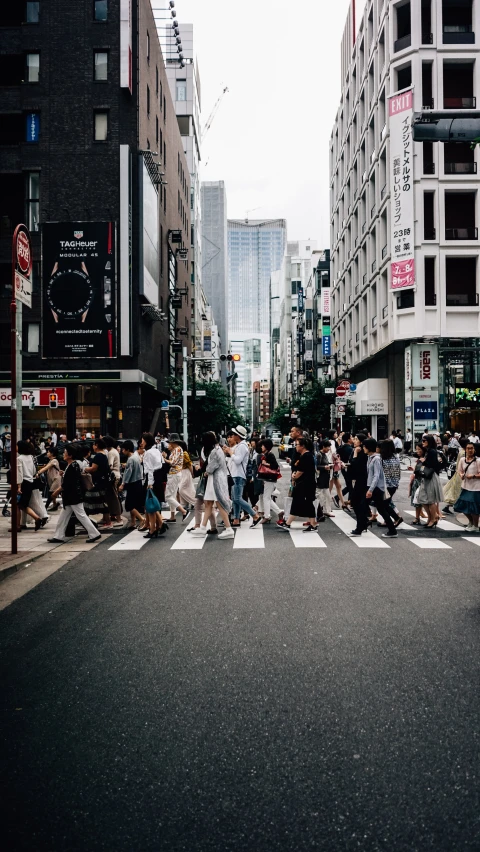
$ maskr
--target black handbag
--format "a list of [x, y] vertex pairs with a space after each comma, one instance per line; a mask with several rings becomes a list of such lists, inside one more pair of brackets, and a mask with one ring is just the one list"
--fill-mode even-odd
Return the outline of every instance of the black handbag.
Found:
[[435, 472], [433, 468], [428, 467], [424, 465], [422, 465], [420, 469], [420, 477], [426, 480], [428, 480], [432, 478], [432, 477]]

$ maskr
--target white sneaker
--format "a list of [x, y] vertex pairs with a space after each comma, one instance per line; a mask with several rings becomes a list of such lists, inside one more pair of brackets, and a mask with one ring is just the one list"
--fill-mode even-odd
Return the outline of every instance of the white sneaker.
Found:
[[200, 527], [192, 530], [191, 532], [192, 536], [205, 537], [207, 532], [207, 528], [202, 526]]
[[230, 527], [222, 531], [217, 537], [219, 539], [227, 539], [234, 538], [235, 536], [234, 530]]
[[470, 523], [465, 527], [465, 531], [468, 532], [472, 533], [477, 533], [480, 531], [478, 527], [477, 527], [471, 523]]

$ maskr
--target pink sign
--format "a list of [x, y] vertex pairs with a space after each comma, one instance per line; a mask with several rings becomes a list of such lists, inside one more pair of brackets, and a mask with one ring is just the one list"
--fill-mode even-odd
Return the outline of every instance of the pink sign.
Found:
[[389, 115], [390, 117], [404, 111], [413, 109], [413, 92], [411, 89], [402, 94], [393, 96], [389, 98]]
[[393, 290], [413, 287], [415, 283], [415, 261], [414, 258], [406, 260], [393, 262], [391, 265], [391, 289]]

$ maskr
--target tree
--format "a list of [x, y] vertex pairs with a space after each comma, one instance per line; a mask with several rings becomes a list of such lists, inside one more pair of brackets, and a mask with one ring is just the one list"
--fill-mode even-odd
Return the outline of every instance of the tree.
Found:
[[281, 403], [271, 414], [268, 420], [284, 434], [289, 424], [291, 408], [294, 404]]
[[325, 387], [334, 387], [334, 382], [330, 379], [326, 379], [325, 383], [314, 380], [310, 386], [303, 390], [300, 398], [297, 404], [298, 412], [302, 427], [311, 431], [319, 429], [324, 433], [330, 428], [331, 417], [330, 416], [330, 407], [334, 401], [334, 394], [325, 394]]

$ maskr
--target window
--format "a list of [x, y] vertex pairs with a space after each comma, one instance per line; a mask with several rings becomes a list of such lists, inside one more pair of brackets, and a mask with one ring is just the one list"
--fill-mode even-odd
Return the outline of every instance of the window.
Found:
[[97, 50], [94, 54], [94, 81], [106, 81], [108, 78], [108, 52], [97, 52]]
[[27, 353], [39, 353], [40, 327], [39, 323], [29, 323], [27, 326]]
[[26, 176], [26, 219], [27, 225], [30, 231], [38, 231], [39, 227], [40, 179], [40, 172], [29, 172]]
[[164, 122], [166, 122], [166, 100], [164, 95], [163, 100], [163, 106]]
[[476, 257], [452, 257], [446, 256], [446, 306], [474, 306], [478, 305], [478, 298], [476, 282], [476, 269], [477, 261]]
[[148, 85], [147, 86], [147, 116], [150, 116], [150, 89]]
[[28, 53], [26, 56], [26, 81], [31, 83], [35, 83], [39, 82], [40, 54], [38, 53]]
[[108, 113], [104, 111], [96, 111], [94, 114], [94, 141], [107, 141], [108, 135]]
[[425, 295], [425, 306], [433, 306], [436, 304], [435, 283], [435, 257], [424, 257], [424, 273]]
[[176, 101], [187, 101], [187, 90], [186, 79], [180, 79], [176, 81]]
[[108, 7], [108, 0], [94, 0], [94, 20], [97, 21], [103, 22], [107, 21]]
[[397, 298], [397, 309], [415, 308], [415, 294], [413, 289], [402, 292]]
[[147, 62], [150, 62], [150, 36], [148, 30], [147, 33]]
[[31, 0], [27, 0], [26, 5], [26, 23], [39, 23], [39, 4], [38, 0], [31, 2]]
[[159, 136], [159, 120], [157, 115], [156, 118], [156, 146], [158, 150]]
[[158, 97], [159, 89], [159, 77], [158, 66], [156, 66], [156, 94]]

